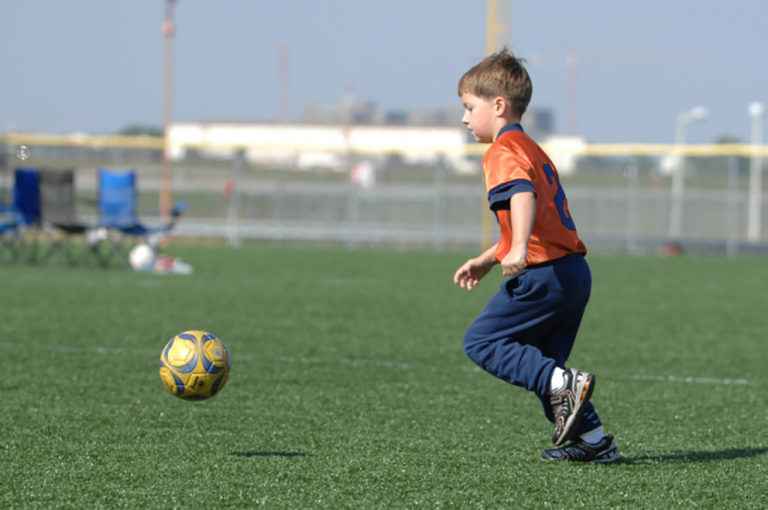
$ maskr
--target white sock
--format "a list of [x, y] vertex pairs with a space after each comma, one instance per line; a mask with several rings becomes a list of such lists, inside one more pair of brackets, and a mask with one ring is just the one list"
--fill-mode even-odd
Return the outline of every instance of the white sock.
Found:
[[602, 426], [598, 426], [598, 427], [579, 436], [585, 443], [592, 444], [596, 444], [600, 442], [605, 436]]
[[552, 374], [550, 382], [550, 391], [553, 393], [562, 389], [565, 385], [564, 375], [565, 371], [561, 368], [555, 367]]

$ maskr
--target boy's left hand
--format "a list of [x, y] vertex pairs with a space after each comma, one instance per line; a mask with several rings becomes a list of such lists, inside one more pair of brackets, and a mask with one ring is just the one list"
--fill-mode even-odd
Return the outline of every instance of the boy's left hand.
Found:
[[514, 276], [521, 273], [525, 268], [525, 263], [527, 256], [527, 248], [515, 250], [514, 248], [508, 252], [501, 262], [503, 276]]

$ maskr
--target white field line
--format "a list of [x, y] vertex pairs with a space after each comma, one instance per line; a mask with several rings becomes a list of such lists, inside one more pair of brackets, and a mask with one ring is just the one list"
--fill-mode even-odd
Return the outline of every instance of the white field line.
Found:
[[[329, 359], [306, 357], [296, 357], [280, 356], [272, 359], [279, 362], [309, 364], [336, 364], [357, 367], [373, 367], [392, 368], [404, 370], [437, 370], [441, 367], [428, 364], [361, 359]], [[703, 384], [728, 385], [760, 385], [760, 382], [743, 379], [696, 377], [690, 377], [670, 375], [666, 376], [644, 375], [620, 375], [619, 378], [623, 379], [649, 381]], [[463, 371], [476, 372], [482, 371], [479, 367], [472, 365], [462, 365], [458, 368]]]
[[116, 354], [144, 354], [155, 353], [159, 356], [162, 346], [159, 346], [158, 350], [143, 349], [135, 348], [105, 347], [84, 347], [61, 345], [46, 345], [23, 343], [16, 344], [6, 343], [0, 343], [0, 349], [7, 349], [32, 350], [41, 350], [58, 353], [73, 354], [80, 354], [84, 353], [93, 354], [111, 355]]
[[703, 377], [687, 377], [670, 375], [666, 376], [642, 375], [625, 375], [620, 377], [625, 379], [651, 381], [685, 383], [705, 384], [728, 385], [758, 385], [759, 383], [754, 381], [750, 381], [745, 379], [738, 379], [724, 378], [726, 379]]
[[[423, 363], [379, 360], [373, 359], [300, 357], [292, 356], [276, 356], [270, 359], [276, 362], [292, 364], [316, 364], [339, 365], [362, 368], [368, 367], [404, 370], [428, 370], [433, 371], [446, 369], [446, 367]], [[46, 350], [51, 352], [79, 354], [86, 353], [107, 355], [126, 354], [159, 355], [162, 345], [157, 350], [144, 348], [134, 348], [82, 347], [59, 345], [20, 344], [0, 343], [0, 348], [7, 349]], [[700, 377], [669, 375], [664, 376], [639, 374], [614, 376], [621, 379], [641, 381], [725, 385], [748, 386], [759, 386], [763, 382], [744, 379]], [[469, 363], [460, 365], [457, 369], [467, 372], [482, 372], [480, 368]], [[252, 355], [236, 355], [235, 359], [251, 360], [257, 358]]]

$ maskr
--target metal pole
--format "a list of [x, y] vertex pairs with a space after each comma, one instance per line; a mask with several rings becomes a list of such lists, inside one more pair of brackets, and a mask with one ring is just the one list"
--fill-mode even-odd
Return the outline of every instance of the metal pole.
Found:
[[[673, 172], [671, 192], [669, 235], [671, 239], [675, 240], [680, 237], [682, 229], [682, 218], [684, 187], [685, 171], [686, 162], [685, 154], [681, 152], [678, 156], [678, 160], [675, 165]], [[676, 127], [675, 143], [680, 149], [686, 142], [686, 129], [688, 121], [688, 113], [682, 113], [677, 116]]]
[[241, 204], [239, 188], [241, 185], [244, 163], [245, 163], [245, 151], [239, 148], [235, 153], [232, 165], [231, 185], [228, 187], [229, 195], [228, 214], [227, 223], [228, 241], [231, 246], [238, 247], [242, 245], [242, 241], [239, 229], [238, 222]]
[[637, 252], [637, 228], [638, 206], [638, 168], [634, 165], [630, 164], [625, 167], [624, 173], [627, 180], [626, 240], [625, 250], [629, 253], [633, 253]]
[[446, 209], [445, 205], [447, 198], [446, 194], [445, 177], [446, 167], [444, 157], [442, 154], [438, 156], [435, 166], [434, 181], [434, 196], [433, 200], [434, 212], [434, 230], [435, 234], [434, 241], [434, 248], [439, 251], [444, 250], [445, 240], [445, 231], [444, 220]]
[[[499, 42], [502, 41], [505, 45], [509, 35], [508, 24], [508, 20], [510, 13], [509, 0], [487, 0], [486, 33], [486, 55], [491, 55], [499, 49]], [[482, 234], [481, 241], [484, 248], [489, 247], [492, 243], [493, 226], [495, 222], [495, 217], [487, 207], [487, 203], [484, 197], [482, 201], [481, 218], [481, 228]]]
[[738, 159], [736, 155], [732, 155], [728, 157], [728, 188], [726, 202], [726, 233], [726, 252], [728, 257], [732, 258], [736, 256], [738, 251], [738, 223], [739, 195]]
[[489, 55], [496, 51], [497, 29], [497, 0], [487, 0], [486, 35], [486, 55]]
[[[3, 149], [0, 153], [0, 179], [0, 190], [9, 193], [10, 196], [12, 184], [11, 183], [11, 167], [12, 147], [10, 137], [6, 134], [4, 137]], [[10, 202], [3, 193], [0, 197], [0, 202]]]
[[578, 121], [579, 111], [578, 98], [579, 94], [578, 89], [579, 77], [579, 59], [578, 55], [574, 53], [570, 53], [566, 57], [567, 89], [567, 98], [566, 102], [567, 114], [567, 134], [570, 136], [578, 136]]
[[[760, 241], [761, 227], [762, 189], [762, 158], [757, 152], [751, 156], [750, 165], [749, 198], [748, 221], [748, 233], [747, 237], [750, 242], [756, 242]], [[764, 108], [762, 103], [756, 102], [749, 105], [748, 112], [752, 119], [751, 132], [751, 143], [754, 147], [758, 147], [762, 142], [762, 135], [764, 119]]]
[[676, 240], [680, 238], [682, 231], [683, 199], [685, 184], [686, 158], [683, 147], [687, 142], [687, 125], [692, 122], [699, 122], [705, 120], [708, 116], [707, 110], [701, 106], [697, 106], [686, 112], [677, 115], [675, 143], [680, 148], [679, 161], [674, 170], [671, 194], [670, 224], [669, 233], [670, 238]]
[[166, 218], [170, 218], [172, 206], [172, 168], [168, 152], [169, 129], [172, 118], [173, 84], [173, 41], [175, 29], [173, 18], [174, 5], [176, 0], [165, 0], [165, 17], [162, 28], [164, 38], [163, 49], [163, 97], [162, 117], [164, 142], [163, 146], [161, 178], [159, 200], [159, 208], [162, 215]]

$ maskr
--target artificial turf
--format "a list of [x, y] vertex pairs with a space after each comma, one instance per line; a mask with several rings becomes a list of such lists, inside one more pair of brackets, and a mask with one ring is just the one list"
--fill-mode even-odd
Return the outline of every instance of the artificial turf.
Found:
[[[249, 245], [240, 248], [182, 245], [167, 248], [195, 267], [194, 275], [138, 275], [116, 266], [0, 265], [0, 347], [3, 353], [3, 376], [0, 385], [0, 508], [177, 508], [204, 507], [329, 508], [768, 508], [768, 422], [765, 326], [766, 260], [677, 257], [673, 258], [589, 255], [594, 280], [593, 295], [569, 364], [598, 374], [594, 401], [608, 431], [615, 434], [624, 461], [614, 465], [578, 465], [540, 462], [539, 452], [549, 446], [550, 427], [535, 396], [478, 371], [460, 349], [463, 332], [502, 280], [497, 271], [469, 295], [452, 284], [452, 273], [470, 253], [357, 249], [322, 246]], [[190, 403], [171, 396], [156, 374], [160, 350], [171, 336], [186, 329], [212, 330], [228, 345], [233, 369], [226, 387], [212, 400]]]

